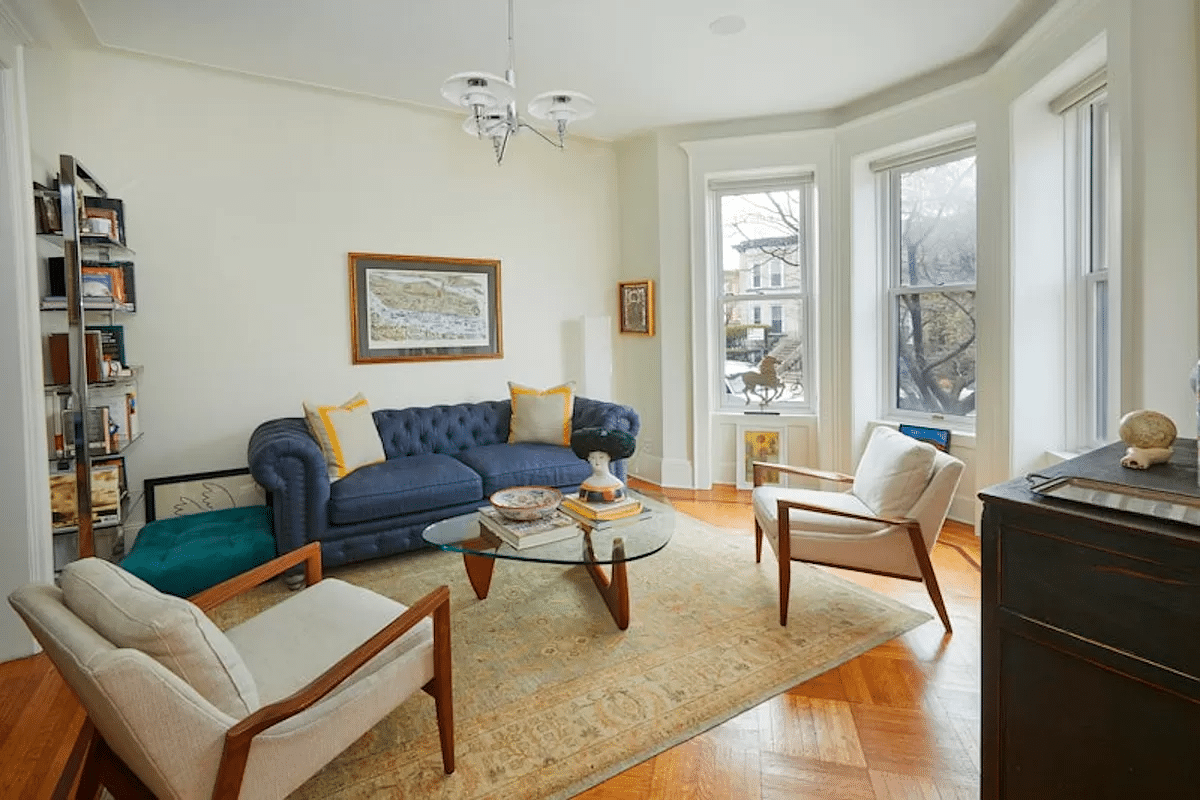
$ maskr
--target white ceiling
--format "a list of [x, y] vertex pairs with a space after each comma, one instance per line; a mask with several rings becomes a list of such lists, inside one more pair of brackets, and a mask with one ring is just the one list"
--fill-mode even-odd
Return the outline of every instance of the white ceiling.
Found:
[[[553, 89], [575, 89], [591, 96], [599, 106], [597, 116], [576, 125], [575, 133], [611, 140], [653, 127], [839, 108], [957, 62], [993, 58], [1054, 3], [1049, 0], [515, 0], [515, 37], [518, 101], [521, 109], [533, 95]], [[51, 13], [86, 43], [454, 111], [440, 97], [441, 82], [454, 72], [480, 70], [503, 75], [507, 62], [507, 0], [52, 0], [33, 16]], [[745, 30], [733, 35], [714, 35], [709, 24], [730, 14], [745, 18]], [[32, 0], [10, 0], [26, 8]]]

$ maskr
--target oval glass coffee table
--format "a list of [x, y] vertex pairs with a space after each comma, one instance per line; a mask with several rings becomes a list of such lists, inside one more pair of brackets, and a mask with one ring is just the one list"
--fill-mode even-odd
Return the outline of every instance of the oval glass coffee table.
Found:
[[[630, 622], [627, 563], [653, 555], [665, 547], [674, 531], [674, 513], [670, 506], [638, 496], [650, 513], [631, 520], [625, 520], [603, 527], [590, 528], [580, 523], [578, 534], [570, 538], [532, 547], [517, 549], [505, 543], [479, 521], [479, 514], [475, 512], [433, 523], [422, 533], [425, 541], [442, 549], [462, 554], [469, 581], [479, 600], [487, 597], [496, 560], [505, 560], [585, 566], [619, 628], [625, 630]], [[603, 570], [604, 565], [610, 568], [611, 578]]]

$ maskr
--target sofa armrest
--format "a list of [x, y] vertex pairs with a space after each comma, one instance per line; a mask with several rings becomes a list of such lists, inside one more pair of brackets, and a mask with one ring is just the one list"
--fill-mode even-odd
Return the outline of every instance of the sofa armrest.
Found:
[[252, 476], [271, 496], [278, 554], [287, 553], [322, 537], [328, 520], [327, 507], [330, 495], [330, 483], [324, 456], [302, 418], [281, 418], [264, 422], [255, 429], [250, 438], [247, 453], [248, 463]]
[[[636, 411], [630, 406], [576, 396], [574, 403], [572, 422], [572, 431], [587, 428], [601, 428], [624, 431], [632, 436], [636, 437], [640, 430], [640, 419]], [[627, 458], [610, 462], [610, 470], [618, 479], [625, 481], [627, 477]]]

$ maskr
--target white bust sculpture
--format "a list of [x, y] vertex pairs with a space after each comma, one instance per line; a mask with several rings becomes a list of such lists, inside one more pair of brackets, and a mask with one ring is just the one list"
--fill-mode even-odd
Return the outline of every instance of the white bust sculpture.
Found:
[[624, 485], [610, 470], [610, 463], [615, 458], [628, 458], [634, 452], [635, 444], [634, 437], [622, 431], [593, 428], [576, 430], [571, 436], [571, 446], [576, 455], [587, 460], [592, 468], [592, 474], [580, 484], [579, 497], [587, 502], [600, 503], [613, 502], [624, 497]]

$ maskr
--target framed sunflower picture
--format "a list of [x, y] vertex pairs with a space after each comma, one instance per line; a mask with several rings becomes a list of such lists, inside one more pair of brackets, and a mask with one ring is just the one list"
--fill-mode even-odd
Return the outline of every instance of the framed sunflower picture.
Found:
[[[737, 425], [737, 488], [742, 489], [753, 488], [754, 471], [752, 462], [759, 461], [778, 463], [786, 463], [787, 453], [787, 429], [784, 425], [774, 426], [758, 422]], [[781, 473], [775, 469], [767, 472], [765, 479], [768, 483], [781, 483]]]

